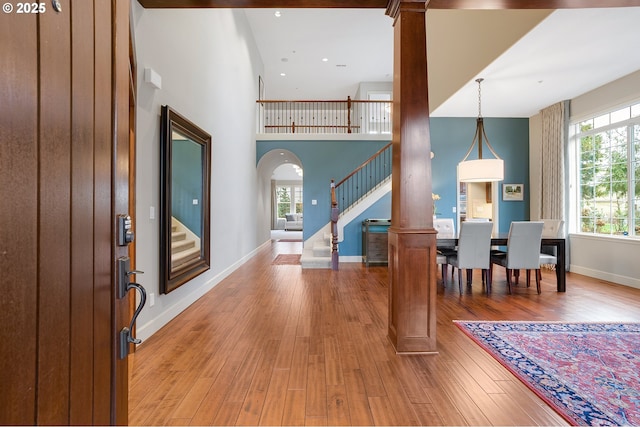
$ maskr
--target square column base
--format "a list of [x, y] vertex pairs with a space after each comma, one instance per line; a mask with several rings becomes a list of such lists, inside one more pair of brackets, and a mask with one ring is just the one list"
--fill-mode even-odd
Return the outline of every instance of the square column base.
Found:
[[388, 335], [398, 354], [437, 354], [436, 339], [436, 306], [435, 302], [437, 282], [436, 277], [437, 272], [436, 257], [437, 250], [436, 231], [432, 229], [422, 230], [404, 230], [390, 227], [388, 231], [389, 266], [389, 318]]

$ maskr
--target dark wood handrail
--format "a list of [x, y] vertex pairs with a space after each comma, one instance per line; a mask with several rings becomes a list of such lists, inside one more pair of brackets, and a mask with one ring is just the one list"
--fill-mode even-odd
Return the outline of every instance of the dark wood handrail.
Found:
[[335, 187], [339, 187], [341, 185], [371, 162], [374, 158], [378, 157], [381, 153], [388, 149], [392, 144], [393, 143], [389, 143], [369, 158], [364, 162], [357, 168], [335, 185]]

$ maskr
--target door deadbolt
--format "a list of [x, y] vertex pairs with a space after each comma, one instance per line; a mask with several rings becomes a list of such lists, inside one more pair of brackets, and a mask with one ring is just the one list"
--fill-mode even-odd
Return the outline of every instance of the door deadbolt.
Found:
[[117, 216], [118, 245], [121, 246], [126, 246], [134, 241], [134, 233], [132, 229], [132, 220], [130, 216], [122, 214]]

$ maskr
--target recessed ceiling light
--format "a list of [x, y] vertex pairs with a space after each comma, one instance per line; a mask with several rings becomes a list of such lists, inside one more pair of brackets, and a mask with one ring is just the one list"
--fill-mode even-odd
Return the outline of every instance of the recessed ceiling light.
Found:
[[324, 62], [328, 62], [328, 58], [322, 58], [323, 63]]
[[281, 12], [279, 11], [275, 11], [275, 14], [274, 12], [275, 17], [279, 17], [277, 18], [281, 17]]
[[284, 77], [285, 75], [286, 77], [286, 73], [280, 73], [280, 76]]

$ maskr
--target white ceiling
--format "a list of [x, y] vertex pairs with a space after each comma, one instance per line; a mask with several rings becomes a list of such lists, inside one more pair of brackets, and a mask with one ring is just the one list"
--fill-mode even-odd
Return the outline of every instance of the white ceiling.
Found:
[[[428, 11], [428, 26], [431, 12], [437, 12], [437, 22], [431, 21], [441, 34], [430, 34], [429, 38], [439, 43], [438, 49], [429, 48], [428, 53], [431, 115], [445, 117], [474, 117], [478, 115], [478, 87], [475, 79], [482, 76], [482, 115], [486, 117], [531, 117], [550, 104], [575, 97], [640, 69], [640, 7], [620, 8], [558, 10], [543, 18], [539, 11], [465, 11]], [[245, 9], [264, 63], [265, 98], [281, 100], [324, 99], [343, 99], [355, 95], [359, 82], [392, 81], [393, 65], [393, 21], [381, 10], [353, 9], [282, 9], [280, 19], [274, 16], [274, 9]], [[522, 25], [524, 38], [514, 32], [513, 39], [503, 40], [508, 46], [489, 59], [477, 60], [460, 47], [488, 50], [482, 43], [483, 30], [470, 35], [454, 25], [442, 24], [449, 19], [456, 24], [456, 14], [464, 14], [479, 22], [492, 13], [505, 21], [497, 26], [493, 23], [486, 33], [508, 34], [500, 26]], [[533, 17], [533, 30], [514, 18], [513, 12]], [[450, 86], [456, 72], [462, 75], [448, 91], [435, 97], [431, 92]], [[462, 64], [449, 69], [457, 54], [462, 56]]]
[[298, 174], [294, 166], [294, 164], [290, 163], [285, 163], [276, 167], [274, 170], [271, 178], [277, 181], [302, 181], [302, 176]]

